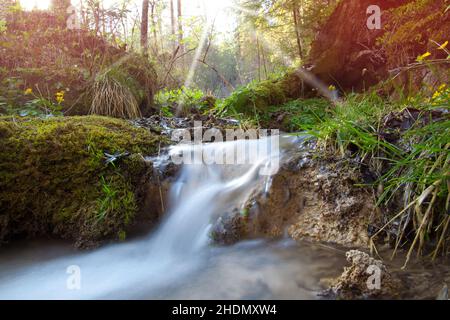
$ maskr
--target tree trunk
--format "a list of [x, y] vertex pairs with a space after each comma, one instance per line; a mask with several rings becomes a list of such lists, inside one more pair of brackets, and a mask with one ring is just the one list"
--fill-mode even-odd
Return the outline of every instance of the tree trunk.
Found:
[[144, 55], [148, 55], [148, 26], [149, 6], [149, 0], [143, 0], [142, 5], [142, 9], [141, 30], [141, 46], [142, 54]]
[[173, 38], [172, 40], [173, 44], [173, 49], [175, 52], [176, 47], [175, 43], [176, 29], [175, 10], [174, 5], [174, 0], [170, 0], [170, 4], [171, 22], [171, 34]]
[[180, 52], [181, 54], [184, 53], [183, 38], [183, 32], [182, 13], [182, 0], [177, 0], [177, 7], [178, 13], [177, 11], [178, 25], [178, 43], [180, 47]]
[[157, 57], [159, 51], [158, 47], [159, 47], [158, 41], [157, 30], [156, 16], [157, 0], [153, 0], [151, 4], [151, 14], [150, 12], [152, 28], [153, 38], [154, 44], [153, 42], [154, 52]]
[[303, 61], [304, 60], [303, 51], [303, 45], [301, 37], [300, 15], [300, 12], [297, 0], [293, 0], [293, 14], [296, 37], [298, 49], [299, 58]]

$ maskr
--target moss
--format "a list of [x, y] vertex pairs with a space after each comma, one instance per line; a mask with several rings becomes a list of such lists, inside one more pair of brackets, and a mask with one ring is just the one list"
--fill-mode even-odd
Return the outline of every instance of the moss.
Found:
[[[159, 139], [143, 129], [135, 128], [126, 122], [121, 120], [95, 116], [40, 119], [0, 117], [0, 139], [2, 147], [0, 157], [0, 242], [16, 236], [53, 235], [74, 240], [80, 245], [89, 245], [121, 234], [133, 220], [138, 204], [137, 190], [142, 179], [148, 170], [144, 161], [136, 154], [149, 155], [157, 151]], [[107, 165], [104, 154], [119, 154], [127, 152], [133, 155]]]
[[302, 80], [294, 73], [289, 73], [278, 78], [257, 82], [258, 81], [253, 82], [246, 86], [239, 88], [228, 98], [224, 102], [223, 107], [229, 112], [256, 116], [267, 112], [271, 106], [281, 105], [289, 101], [300, 98], [302, 90]]

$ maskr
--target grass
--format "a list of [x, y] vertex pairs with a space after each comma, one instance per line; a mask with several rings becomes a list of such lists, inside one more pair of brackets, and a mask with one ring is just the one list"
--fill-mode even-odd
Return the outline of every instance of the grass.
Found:
[[[375, 239], [390, 228], [388, 235], [392, 235], [392, 229], [396, 227], [394, 256], [400, 248], [408, 250], [405, 268], [415, 249], [418, 256], [428, 253], [435, 259], [439, 253], [446, 254], [449, 242], [448, 228], [449, 222], [449, 204], [450, 122], [448, 117], [435, 121], [429, 113], [444, 104], [422, 99], [408, 99], [409, 102], [416, 101], [416, 105], [407, 105], [419, 109], [420, 114], [410, 128], [406, 128], [404, 132], [399, 132], [399, 141], [389, 142], [382, 135], [383, 130], [393, 128], [384, 128], [384, 121], [392, 114], [409, 112], [404, 104], [386, 102], [374, 94], [350, 96], [334, 110], [331, 116], [325, 119], [310, 132], [318, 137], [323, 148], [343, 156], [358, 156], [378, 177], [373, 189], [382, 190], [378, 200], [378, 207], [386, 209], [399, 207], [398, 213], [389, 216], [389, 210], [384, 210], [388, 220], [371, 239], [371, 246], [376, 252]], [[442, 95], [449, 94], [443, 91], [433, 100], [442, 102]]]
[[127, 119], [134, 119], [142, 117], [137, 97], [131, 88], [133, 81], [133, 79], [122, 73], [120, 69], [114, 68], [109, 68], [109, 69], [100, 74], [95, 80], [92, 89], [92, 104], [89, 113], [92, 114], [108, 116]]
[[[446, 85], [441, 85], [437, 91], [430, 97], [419, 93], [414, 96], [399, 95], [402, 99], [395, 101], [390, 101], [379, 96], [375, 91], [362, 94], [350, 94], [334, 106], [321, 99], [299, 100], [288, 101], [277, 106], [255, 107], [253, 114], [238, 113], [232, 102], [240, 97], [248, 108], [249, 96], [255, 95], [254, 87], [259, 87], [255, 84], [242, 89], [227, 100], [225, 105], [229, 114], [256, 126], [267, 126], [280, 125], [276, 117], [285, 114], [283, 128], [291, 132], [305, 131], [317, 138], [320, 150], [341, 157], [350, 157], [358, 161], [372, 173], [375, 182], [365, 186], [371, 187], [378, 198], [377, 204], [383, 215], [382, 221], [378, 223], [377, 230], [371, 239], [371, 248], [376, 252], [376, 243], [381, 240], [393, 239], [394, 255], [401, 249], [407, 252], [406, 266], [415, 252], [419, 256], [429, 255], [432, 259], [447, 254], [450, 242], [449, 230], [450, 218], [449, 212], [450, 158], [450, 121], [447, 115], [437, 118], [432, 116], [441, 110], [449, 111], [450, 91]], [[411, 111], [419, 114], [405, 127], [395, 127], [395, 120], [391, 125], [388, 119], [407, 117]], [[388, 134], [394, 134], [395, 139], [390, 139]]]

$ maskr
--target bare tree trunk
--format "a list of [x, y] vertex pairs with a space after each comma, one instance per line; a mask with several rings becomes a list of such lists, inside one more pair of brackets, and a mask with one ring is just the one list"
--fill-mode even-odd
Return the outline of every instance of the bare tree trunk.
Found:
[[182, 13], [182, 0], [177, 0], [177, 7], [178, 13], [177, 11], [178, 25], [178, 40], [181, 51], [181, 53], [184, 53], [183, 38], [183, 32]]
[[302, 60], [304, 59], [303, 54], [303, 46], [301, 36], [300, 16], [300, 10], [298, 5], [297, 0], [293, 0], [293, 13], [295, 30], [296, 34], [296, 38], [298, 47], [298, 51], [300, 59]]
[[141, 48], [143, 55], [148, 55], [148, 25], [149, 5], [149, 0], [143, 0], [142, 5], [142, 9], [141, 30]]
[[157, 0], [153, 0], [151, 3], [151, 15], [150, 13], [151, 19], [152, 29], [153, 37], [154, 45], [153, 43], [154, 49], [155, 56], [156, 55], [158, 55], [159, 49], [158, 39], [157, 32], [156, 13], [157, 4]]
[[257, 53], [258, 71], [258, 80], [260, 81], [262, 80], [261, 71], [261, 59], [260, 48], [259, 37], [260, 36], [256, 35], [256, 39]]
[[174, 0], [170, 0], [170, 4], [171, 22], [171, 34], [173, 38], [172, 40], [173, 44], [173, 50], [177, 49], [176, 48], [175, 42], [176, 28], [175, 11], [174, 4]]

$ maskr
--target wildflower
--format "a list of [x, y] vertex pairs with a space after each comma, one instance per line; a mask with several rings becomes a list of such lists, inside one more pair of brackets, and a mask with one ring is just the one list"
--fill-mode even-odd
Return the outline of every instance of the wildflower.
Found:
[[59, 104], [60, 104], [65, 101], [64, 97], [65, 93], [64, 91], [59, 91], [61, 92], [57, 92], [56, 95], [56, 100], [58, 103]]
[[444, 50], [447, 46], [449, 42], [450, 41], [447, 41], [444, 43], [440, 46], [439, 46], [438, 50]]
[[435, 100], [441, 97], [444, 93], [447, 86], [446, 84], [442, 84], [433, 95], [432, 100]]
[[335, 91], [336, 89], [337, 88], [333, 85], [330, 85], [328, 89], [330, 90], [328, 91]]
[[427, 52], [422, 55], [418, 56], [416, 60], [417, 62], [421, 62], [425, 60], [425, 58], [429, 57], [430, 55], [431, 57], [431, 53], [429, 52]]
[[25, 95], [31, 95], [33, 92], [32, 88], [27, 88], [24, 92]]

